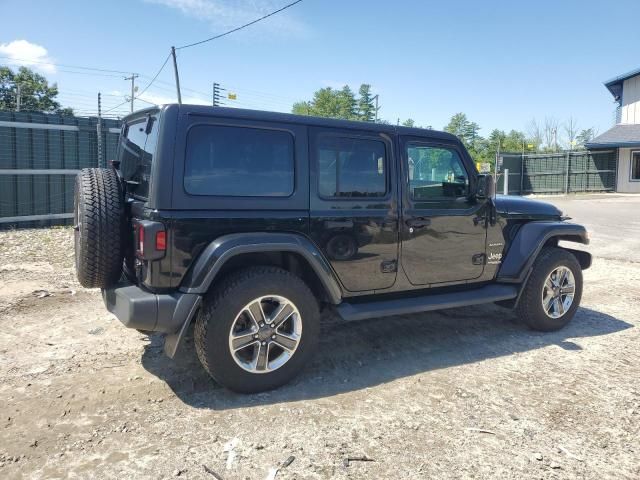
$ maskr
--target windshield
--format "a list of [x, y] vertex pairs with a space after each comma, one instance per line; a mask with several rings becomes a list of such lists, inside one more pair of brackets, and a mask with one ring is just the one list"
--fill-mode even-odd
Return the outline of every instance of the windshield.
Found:
[[127, 191], [134, 196], [144, 199], [148, 198], [152, 162], [155, 152], [159, 125], [158, 125], [158, 114], [152, 114], [133, 120], [126, 124], [120, 143], [118, 159], [120, 163], [120, 169], [127, 186]]

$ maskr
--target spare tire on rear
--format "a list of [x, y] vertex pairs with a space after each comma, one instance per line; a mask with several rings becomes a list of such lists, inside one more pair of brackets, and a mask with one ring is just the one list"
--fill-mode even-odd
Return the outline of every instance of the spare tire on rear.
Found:
[[120, 183], [116, 173], [113, 169], [90, 168], [81, 170], [76, 179], [74, 197], [74, 226], [75, 264], [79, 283], [86, 288], [107, 288], [116, 284], [121, 275], [124, 253], [124, 201]]

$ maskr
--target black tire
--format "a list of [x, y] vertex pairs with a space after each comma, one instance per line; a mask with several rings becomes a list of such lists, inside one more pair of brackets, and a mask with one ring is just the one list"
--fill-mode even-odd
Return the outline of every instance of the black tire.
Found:
[[85, 288], [107, 288], [116, 284], [121, 275], [123, 260], [124, 218], [124, 202], [120, 184], [115, 171], [111, 169], [85, 168], [77, 175], [74, 196], [74, 225], [75, 263], [79, 283]]
[[[213, 379], [228, 389], [242, 393], [254, 393], [274, 389], [288, 382], [297, 375], [313, 354], [317, 346], [320, 322], [318, 304], [312, 292], [300, 278], [280, 268], [265, 266], [258, 266], [240, 270], [231, 274], [225, 278], [208, 293], [196, 321], [194, 337], [197, 354], [203, 366]], [[287, 362], [275, 370], [264, 373], [253, 373], [242, 368], [235, 360], [229, 343], [230, 334], [236, 318], [245, 306], [255, 299], [270, 295], [277, 295], [288, 298], [298, 310], [303, 327], [297, 347]]]
[[[566, 250], [555, 247], [542, 249], [535, 262], [532, 272], [525, 286], [516, 310], [518, 315], [531, 329], [546, 332], [559, 330], [569, 323], [573, 317], [580, 303], [583, 285], [582, 270], [575, 256]], [[553, 318], [546, 313], [542, 303], [542, 292], [547, 277], [556, 269], [563, 266], [568, 268], [573, 275], [575, 282], [575, 287], [573, 301], [570, 307], [558, 318]]]

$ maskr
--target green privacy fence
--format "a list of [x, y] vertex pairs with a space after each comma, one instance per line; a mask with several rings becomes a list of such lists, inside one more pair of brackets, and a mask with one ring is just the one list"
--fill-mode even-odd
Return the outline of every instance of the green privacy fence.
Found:
[[615, 191], [616, 177], [617, 155], [616, 150], [595, 150], [587, 151], [566, 152], [555, 154], [500, 154], [498, 161], [498, 174], [497, 191], [503, 194], [505, 178], [507, 178], [508, 193], [518, 195], [534, 193], [554, 194], [585, 192]]
[[[97, 118], [52, 115], [40, 113], [0, 111], [0, 228], [14, 225], [29, 226], [69, 223], [73, 207], [73, 187], [76, 173], [82, 168], [104, 166], [107, 159], [114, 159], [120, 127], [120, 121], [103, 119], [99, 129]], [[101, 133], [99, 142], [98, 129]]]

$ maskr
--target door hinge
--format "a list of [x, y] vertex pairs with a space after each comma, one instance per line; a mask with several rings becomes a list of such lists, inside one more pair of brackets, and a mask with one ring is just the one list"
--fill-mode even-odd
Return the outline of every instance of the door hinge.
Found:
[[380, 268], [382, 273], [392, 273], [397, 271], [397, 262], [396, 260], [393, 260], [389, 261], [385, 261], [381, 262], [381, 264]]
[[472, 256], [472, 263], [475, 265], [484, 265], [486, 259], [486, 255], [484, 253], [480, 253]]

